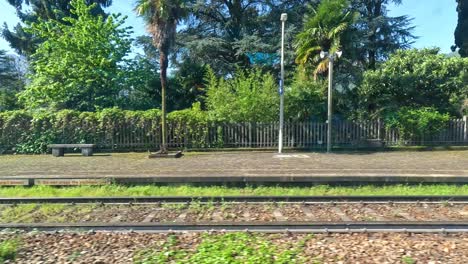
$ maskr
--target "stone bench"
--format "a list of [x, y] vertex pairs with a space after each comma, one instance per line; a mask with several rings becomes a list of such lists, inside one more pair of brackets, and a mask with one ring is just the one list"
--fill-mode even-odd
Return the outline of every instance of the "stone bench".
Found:
[[64, 150], [67, 148], [80, 148], [83, 156], [92, 156], [93, 154], [93, 149], [95, 146], [95, 144], [52, 144], [47, 147], [52, 149], [52, 155], [56, 157], [64, 156]]

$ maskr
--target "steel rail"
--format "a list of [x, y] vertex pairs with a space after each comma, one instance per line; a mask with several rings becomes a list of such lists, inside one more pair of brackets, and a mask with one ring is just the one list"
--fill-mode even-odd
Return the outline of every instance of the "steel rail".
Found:
[[275, 203], [367, 203], [415, 203], [419, 202], [430, 203], [443, 203], [447, 202], [454, 203], [468, 203], [468, 196], [431, 196], [426, 195], [422, 196], [152, 196], [130, 197], [48, 197], [14, 198], [0, 198], [0, 204], [88, 204], [92, 203], [111, 204], [131, 204], [154, 203], [190, 203], [194, 202], [203, 203]]
[[200, 222], [192, 223], [88, 223], [43, 223], [27, 224], [23, 223], [13, 224], [0, 224], [0, 230], [17, 230], [30, 231], [53, 232], [71, 231], [88, 232], [92, 231], [107, 232], [139, 232], [154, 233], [177, 232], [205, 232], [209, 231], [224, 232], [238, 232], [242, 231], [261, 232], [303, 232], [332, 233], [355, 232], [402, 232], [421, 233], [430, 232], [441, 233], [468, 232], [468, 222], [451, 221], [443, 222], [422, 222], [418, 221], [412, 222], [400, 222], [385, 221], [381, 222], [249, 222], [218, 222], [204, 223]]

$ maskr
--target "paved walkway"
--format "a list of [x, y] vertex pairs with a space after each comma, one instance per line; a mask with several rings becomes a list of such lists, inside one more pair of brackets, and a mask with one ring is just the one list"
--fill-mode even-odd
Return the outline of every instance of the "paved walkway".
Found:
[[343, 181], [393, 181], [397, 180], [402, 181], [440, 181], [437, 179], [447, 179], [468, 181], [468, 151], [457, 151], [411, 152], [354, 153], [327, 154], [321, 153], [289, 153], [281, 155], [271, 152], [235, 152], [213, 153], [189, 153], [181, 159], [147, 159], [147, 153], [117, 153], [110, 155], [98, 154], [92, 157], [84, 157], [77, 155], [71, 155], [59, 158], [55, 158], [49, 155], [28, 156], [18, 155], [8, 155], [0, 156], [0, 179], [24, 178], [22, 179], [47, 178], [126, 178], [130, 181], [157, 182], [240, 181], [315, 181], [322, 182], [337, 178]]

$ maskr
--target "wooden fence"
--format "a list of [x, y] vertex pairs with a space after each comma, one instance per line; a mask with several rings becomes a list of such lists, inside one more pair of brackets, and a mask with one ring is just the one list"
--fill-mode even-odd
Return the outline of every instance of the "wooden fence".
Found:
[[[203, 126], [191, 127], [181, 124], [168, 124], [168, 146], [172, 148], [185, 148], [189, 149], [200, 148], [276, 148], [278, 144], [278, 137], [279, 123], [232, 123], [228, 124], [212, 123]], [[402, 145], [468, 145], [468, 132], [466, 117], [462, 119], [455, 119], [450, 121], [446, 129], [435, 135], [428, 137], [417, 137], [403, 142], [395, 129], [386, 129], [384, 123], [378, 120], [366, 122], [359, 122], [341, 121], [333, 123], [332, 144], [337, 147], [370, 147], [369, 142], [376, 141], [381, 142], [387, 146]], [[112, 131], [107, 131], [96, 137], [93, 143], [97, 144], [101, 149], [120, 149], [124, 150], [139, 149], [157, 149], [161, 141], [159, 126], [152, 124], [145, 126], [134, 126], [128, 124], [116, 128]], [[303, 122], [299, 123], [285, 123], [283, 143], [285, 148], [325, 148], [327, 141], [327, 124], [315, 122]]]
[[[202, 125], [190, 126], [179, 123], [168, 123], [168, 147], [179, 149], [218, 148], [277, 148], [279, 123], [237, 123], [233, 124], [213, 123]], [[367, 142], [383, 142], [386, 146], [401, 145], [468, 145], [468, 127], [467, 117], [462, 118], [451, 120], [445, 130], [430, 137], [417, 137], [407, 141], [402, 141], [396, 130], [386, 129], [384, 123], [378, 120], [365, 122], [338, 121], [333, 123], [332, 143], [334, 147], [346, 147], [353, 148], [374, 146]], [[108, 151], [149, 150], [158, 149], [161, 141], [160, 126], [155, 121], [136, 124], [125, 123], [109, 128], [97, 128], [89, 124], [83, 123], [64, 130], [51, 143], [95, 143], [99, 149]], [[303, 122], [299, 123], [284, 123], [284, 148], [296, 148], [300, 149], [325, 148], [327, 141], [327, 124], [315, 122]], [[17, 138], [7, 131], [0, 131], [0, 138], [4, 141], [3, 148], [11, 149], [21, 142], [22, 138]]]

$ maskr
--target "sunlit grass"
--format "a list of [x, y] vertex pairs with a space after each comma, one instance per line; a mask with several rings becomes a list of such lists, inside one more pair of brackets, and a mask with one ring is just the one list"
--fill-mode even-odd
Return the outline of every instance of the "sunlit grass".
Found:
[[245, 186], [241, 187], [213, 186], [173, 185], [156, 185], [134, 186], [111, 185], [101, 186], [59, 187], [44, 186], [22, 187], [0, 187], [0, 197], [82, 197], [86, 196], [95, 197], [124, 196], [226, 196], [249, 195], [263, 196], [270, 195], [363, 195], [468, 195], [468, 185], [432, 184], [434, 185], [389, 185], [379, 186], [373, 185], [351, 186], [331, 186], [327, 185], [305, 186]]

